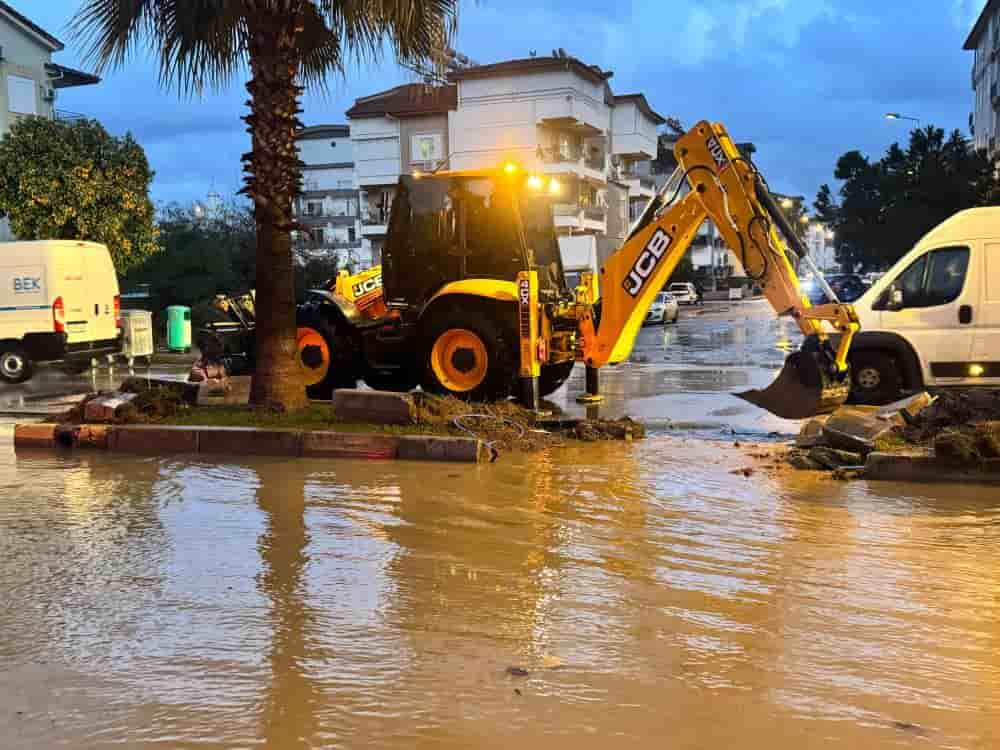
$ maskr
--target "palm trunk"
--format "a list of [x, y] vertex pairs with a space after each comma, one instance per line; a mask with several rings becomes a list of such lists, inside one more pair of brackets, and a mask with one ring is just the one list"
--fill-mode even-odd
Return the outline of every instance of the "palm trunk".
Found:
[[296, 346], [295, 287], [291, 246], [292, 204], [300, 183], [300, 168], [294, 136], [301, 124], [298, 120], [300, 89], [296, 81], [299, 62], [295, 38], [300, 26], [300, 0], [272, 1], [250, 1], [258, 7], [251, 13], [250, 46], [251, 79], [248, 83], [250, 115], [245, 118], [252, 137], [253, 151], [243, 157], [247, 174], [245, 192], [254, 200], [257, 236], [256, 267], [256, 364], [251, 386], [250, 400], [252, 404], [283, 411], [293, 411], [305, 407], [307, 402]]

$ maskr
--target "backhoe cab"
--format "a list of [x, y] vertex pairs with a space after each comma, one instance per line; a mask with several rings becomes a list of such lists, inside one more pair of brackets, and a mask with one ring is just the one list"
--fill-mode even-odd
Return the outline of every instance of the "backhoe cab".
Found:
[[[569, 375], [575, 360], [573, 319], [566, 319], [556, 331], [554, 320], [571, 307], [575, 296], [566, 284], [552, 219], [551, 202], [562, 190], [558, 180], [527, 174], [512, 162], [499, 169], [402, 176], [397, 187], [380, 267], [355, 276], [342, 275], [326, 290], [314, 293], [299, 310], [299, 344], [310, 397], [327, 399], [334, 388], [351, 385], [359, 378], [376, 389], [407, 390], [419, 385], [425, 390], [475, 400], [494, 400], [510, 397], [518, 386], [522, 366], [527, 362], [542, 396], [556, 390]], [[522, 351], [519, 279], [532, 303], [536, 331], [526, 337], [536, 342], [531, 352]], [[545, 336], [539, 338], [543, 317]]]
[[[418, 385], [429, 391], [474, 400], [505, 399], [516, 392], [529, 407], [563, 384], [576, 361], [585, 363], [588, 396], [597, 400], [597, 369], [627, 359], [646, 313], [707, 217], [711, 219], [779, 315], [793, 316], [806, 338], [803, 349], [790, 357], [778, 379], [768, 389], [739, 395], [785, 418], [802, 418], [834, 410], [848, 398], [847, 352], [858, 323], [852, 307], [836, 303], [813, 308], [800, 288], [794, 268], [797, 255], [808, 264], [807, 253], [775, 203], [754, 164], [742, 157], [722, 126], [702, 121], [679, 139], [674, 149], [680, 167], [648, 204], [621, 248], [609, 257], [597, 275], [585, 274], [579, 287], [567, 289], [550, 207], [562, 189], [558, 180], [527, 172], [512, 162], [495, 169], [403, 176], [390, 215], [382, 266], [355, 276], [342, 275], [299, 307], [299, 350], [311, 398], [329, 398], [334, 388], [354, 385], [359, 378], [374, 388], [408, 390]], [[836, 350], [830, 343], [829, 333], [840, 335]]]

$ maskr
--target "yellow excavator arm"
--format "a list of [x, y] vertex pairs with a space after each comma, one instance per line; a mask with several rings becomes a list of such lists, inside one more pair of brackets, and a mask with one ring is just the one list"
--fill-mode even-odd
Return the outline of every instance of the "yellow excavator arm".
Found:
[[[701, 121], [679, 139], [674, 148], [679, 166], [633, 226], [625, 243], [600, 269], [600, 313], [586, 314], [580, 325], [583, 361], [592, 369], [627, 359], [648, 309], [692, 243], [705, 218], [712, 220], [728, 247], [736, 253], [748, 276], [760, 287], [777, 314], [792, 316], [807, 339], [802, 351], [790, 357], [777, 381], [765, 391], [752, 391], [739, 395], [783, 417], [801, 418], [831, 410], [845, 401], [849, 390], [847, 354], [853, 336], [860, 326], [852, 306], [837, 302], [813, 307], [800, 289], [789, 244], [794, 245], [800, 258], [811, 265], [806, 250], [777, 206], [757, 168], [741, 155], [722, 125]], [[824, 321], [839, 335], [837, 350], [832, 348]], [[831, 299], [837, 300], [814, 267], [814, 273]]]

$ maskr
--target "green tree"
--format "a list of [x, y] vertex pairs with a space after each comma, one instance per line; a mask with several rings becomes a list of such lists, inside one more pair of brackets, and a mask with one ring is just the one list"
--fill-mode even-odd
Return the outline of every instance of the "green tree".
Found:
[[814, 205], [826, 225], [835, 231], [838, 261], [846, 267], [884, 267], [892, 264], [910, 249], [923, 234], [958, 211], [975, 206], [994, 205], [1000, 202], [1000, 182], [993, 164], [985, 153], [972, 150], [967, 139], [956, 130], [946, 137], [944, 129], [929, 126], [911, 131], [908, 147], [904, 150], [898, 143], [892, 144], [881, 159], [874, 162], [857, 150], [844, 153], [836, 164], [835, 177], [843, 182], [836, 201], [828, 185], [821, 186]]
[[123, 273], [156, 251], [154, 212], [148, 193], [153, 175], [143, 150], [128, 133], [122, 138], [113, 137], [95, 120], [64, 121], [33, 117], [18, 120], [0, 142], [0, 215], [6, 216], [15, 235], [22, 239], [76, 239], [98, 242], [108, 246], [117, 271]]
[[99, 69], [123, 65], [139, 44], [151, 46], [160, 61], [161, 79], [183, 91], [200, 93], [206, 88], [221, 88], [248, 68], [249, 114], [244, 117], [251, 137], [251, 151], [244, 155], [247, 194], [254, 203], [257, 237], [256, 346], [257, 358], [250, 398], [256, 404], [287, 411], [304, 407], [307, 402], [296, 351], [295, 286], [290, 232], [294, 226], [292, 206], [301, 184], [301, 167], [295, 143], [303, 85], [323, 86], [327, 74], [343, 74], [347, 61], [377, 59], [389, 48], [399, 62], [443, 68], [445, 46], [456, 24], [457, 0], [131, 0], [85, 0], [74, 20], [75, 33], [89, 43], [89, 54]]
[[158, 312], [170, 304], [182, 304], [194, 307], [209, 300], [219, 292], [245, 292], [254, 285], [255, 230], [253, 217], [248, 208], [230, 205], [218, 215], [207, 219], [196, 217], [191, 211], [175, 205], [164, 210], [158, 225], [160, 242], [162, 249], [131, 269], [124, 279], [126, 287], [142, 284], [148, 285], [152, 296], [154, 309]]

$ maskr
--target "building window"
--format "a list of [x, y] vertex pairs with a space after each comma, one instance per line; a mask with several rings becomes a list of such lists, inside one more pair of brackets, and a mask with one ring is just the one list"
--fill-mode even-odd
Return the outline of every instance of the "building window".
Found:
[[441, 134], [418, 134], [411, 137], [411, 161], [424, 163], [442, 160], [444, 158], [443, 151], [443, 139]]
[[10, 112], [20, 114], [34, 115], [38, 114], [37, 107], [36, 84], [33, 79], [9, 74], [7, 78], [8, 88], [8, 107]]
[[319, 227], [310, 230], [312, 235], [313, 242], [317, 245], [322, 245], [324, 242], [324, 229]]
[[323, 206], [322, 201], [306, 201], [306, 210], [305, 212], [307, 216], [323, 216]]
[[348, 242], [352, 243], [352, 244], [356, 242], [356, 232], [355, 227], [351, 226], [353, 227], [348, 227]]

